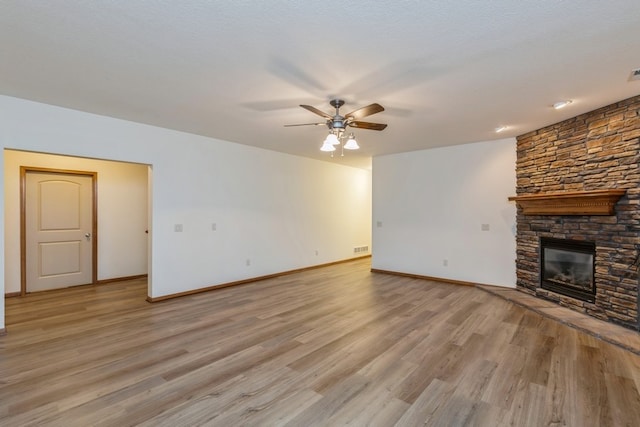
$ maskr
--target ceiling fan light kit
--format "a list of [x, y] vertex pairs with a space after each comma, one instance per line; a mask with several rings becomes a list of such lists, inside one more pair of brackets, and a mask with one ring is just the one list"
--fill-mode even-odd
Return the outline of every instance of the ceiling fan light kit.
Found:
[[335, 99], [330, 101], [330, 105], [335, 108], [335, 113], [333, 116], [310, 105], [299, 105], [303, 108], [326, 119], [326, 123], [312, 123], [285, 125], [285, 127], [326, 124], [329, 129], [329, 134], [324, 141], [320, 149], [322, 152], [332, 152], [336, 150], [336, 145], [340, 145], [342, 149], [352, 150], [356, 150], [360, 148], [352, 131], [345, 142], [346, 128], [350, 126], [356, 128], [380, 131], [386, 128], [387, 124], [376, 123], [359, 121], [358, 119], [384, 111], [384, 107], [379, 104], [375, 103], [369, 105], [353, 111], [343, 116], [340, 114], [339, 109], [346, 103], [340, 99]]

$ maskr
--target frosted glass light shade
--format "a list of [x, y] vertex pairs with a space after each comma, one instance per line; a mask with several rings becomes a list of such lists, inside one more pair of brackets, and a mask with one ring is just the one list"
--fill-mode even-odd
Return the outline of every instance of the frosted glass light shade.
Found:
[[338, 138], [335, 134], [331, 133], [330, 132], [324, 142], [326, 144], [339, 145], [340, 143], [339, 139]]
[[326, 140], [325, 140], [320, 150], [324, 152], [331, 152], [336, 150], [335, 146], [331, 143]]
[[344, 146], [344, 149], [353, 150], [359, 149], [360, 148], [354, 136], [352, 135], [350, 135], [347, 141]]

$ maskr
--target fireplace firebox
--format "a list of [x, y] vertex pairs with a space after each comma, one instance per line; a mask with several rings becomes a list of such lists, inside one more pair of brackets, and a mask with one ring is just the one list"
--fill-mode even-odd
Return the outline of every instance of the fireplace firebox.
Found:
[[595, 287], [594, 272], [595, 246], [594, 242], [547, 238], [540, 238], [541, 254], [541, 287], [547, 290], [584, 301], [595, 302]]

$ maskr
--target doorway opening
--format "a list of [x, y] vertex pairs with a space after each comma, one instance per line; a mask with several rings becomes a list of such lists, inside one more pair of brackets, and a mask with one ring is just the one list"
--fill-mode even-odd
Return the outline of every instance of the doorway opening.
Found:
[[[22, 265], [21, 247], [24, 243], [21, 237], [21, 167], [65, 172], [78, 171], [96, 172], [96, 229], [82, 234], [83, 243], [95, 240], [95, 250], [92, 256], [96, 258], [91, 279], [86, 282], [101, 285], [105, 283], [148, 276], [151, 268], [150, 239], [151, 211], [150, 207], [152, 170], [150, 165], [134, 163], [5, 149], [4, 154], [5, 178], [5, 242], [5, 297], [22, 295]], [[54, 266], [47, 273], [60, 273], [61, 266]], [[151, 294], [152, 283], [147, 283], [147, 295]], [[65, 265], [66, 270], [74, 265]]]

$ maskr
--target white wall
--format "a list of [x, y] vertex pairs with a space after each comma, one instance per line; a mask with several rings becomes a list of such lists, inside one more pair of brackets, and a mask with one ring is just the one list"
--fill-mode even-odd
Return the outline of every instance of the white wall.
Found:
[[[0, 331], [4, 329], [5, 325], [5, 319], [4, 292], [0, 292]], [[2, 264], [0, 264], [0, 277], [4, 277], [4, 243], [0, 249], [0, 260], [2, 260]], [[4, 174], [0, 174], [0, 188], [4, 188]], [[0, 209], [0, 221], [4, 222], [4, 209]], [[0, 153], [3, 157], [2, 164], [4, 163], [4, 151], [0, 151]], [[5, 227], [0, 228], [0, 229], [4, 237]], [[1, 288], [4, 290], [4, 280]]]
[[5, 150], [4, 161], [5, 195], [4, 199], [5, 227], [5, 293], [20, 292], [20, 166], [43, 167], [48, 168], [97, 172], [98, 232], [98, 280], [102, 280], [139, 275], [147, 273], [147, 220], [148, 216], [147, 201], [147, 183], [148, 167], [144, 165], [61, 156], [10, 150]]
[[[510, 138], [503, 140], [484, 142], [377, 157], [373, 159], [373, 248], [372, 267], [378, 269], [478, 283], [511, 287], [515, 287], [515, 225], [516, 207], [506, 199], [515, 193], [516, 179], [515, 175], [516, 139]], [[489, 224], [490, 231], [481, 231], [482, 224]], [[445, 259], [449, 266], [443, 266]]]
[[[4, 96], [0, 96], [0, 147], [13, 149], [133, 162], [152, 165], [153, 171], [151, 198], [151, 247], [150, 296], [155, 297], [354, 257], [353, 246], [371, 245], [371, 175], [369, 171], [274, 152], [204, 137], [76, 111]], [[182, 224], [184, 232], [174, 232], [174, 224]], [[212, 231], [211, 223], [216, 223], [218, 230]]]

